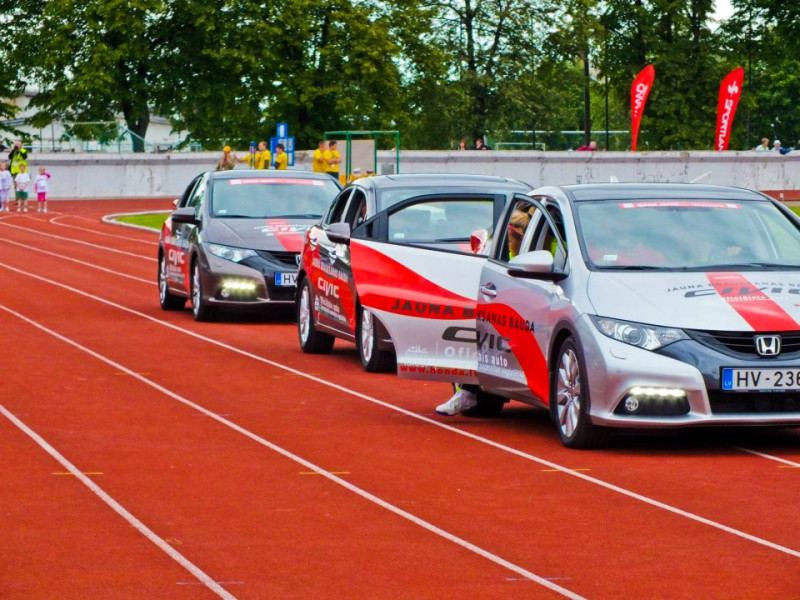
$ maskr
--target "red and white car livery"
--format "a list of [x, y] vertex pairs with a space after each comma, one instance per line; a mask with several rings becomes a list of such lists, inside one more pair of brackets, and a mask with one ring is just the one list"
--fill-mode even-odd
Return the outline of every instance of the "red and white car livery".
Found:
[[191, 299], [195, 320], [211, 319], [218, 307], [254, 307], [293, 303], [298, 260], [306, 232], [326, 211], [341, 187], [327, 175], [292, 171], [236, 170], [224, 172], [209, 172], [196, 177], [177, 201], [176, 209], [165, 222], [160, 237], [158, 281], [161, 307], [166, 310], [182, 309], [187, 299]]
[[[478, 383], [480, 408], [496, 413], [509, 398], [549, 409], [565, 445], [579, 449], [599, 444], [611, 428], [657, 428], [711, 425], [755, 425], [800, 426], [800, 222], [789, 210], [762, 194], [742, 189], [713, 186], [664, 184], [602, 184], [542, 188], [513, 198], [496, 226], [488, 256], [470, 256], [423, 244], [400, 245], [366, 237], [355, 229], [349, 239], [355, 288], [364, 310], [371, 312], [394, 342], [399, 376]], [[529, 218], [517, 256], [508, 250], [511, 231], [521, 232], [513, 217], [524, 212]]]
[[[336, 337], [356, 344], [366, 371], [385, 371], [395, 369], [395, 348], [416, 337], [407, 331], [396, 331], [389, 335], [381, 320], [373, 315], [396, 303], [398, 314], [419, 315], [435, 311], [438, 316], [470, 327], [474, 298], [464, 298], [461, 313], [449, 315], [453, 303], [441, 307], [419, 300], [427, 281], [444, 275], [447, 261], [454, 257], [480, 261], [471, 251], [471, 234], [475, 229], [492, 228], [513, 195], [531, 190], [527, 184], [505, 178], [473, 175], [429, 175], [409, 174], [373, 177], [356, 180], [341, 192], [320, 224], [308, 230], [298, 276], [297, 308], [299, 341], [303, 351], [311, 353], [330, 352]], [[430, 256], [426, 249], [437, 248], [443, 251], [435, 264], [426, 262]], [[393, 259], [392, 250], [401, 251], [402, 258], [411, 262], [405, 265]], [[465, 281], [461, 293], [474, 294], [474, 287]], [[414, 263], [412, 257], [417, 252], [421, 258], [421, 263]], [[416, 327], [421, 321], [413, 317], [409, 322]], [[350, 244], [351, 232], [355, 243]], [[367, 300], [372, 308], [367, 311]]]

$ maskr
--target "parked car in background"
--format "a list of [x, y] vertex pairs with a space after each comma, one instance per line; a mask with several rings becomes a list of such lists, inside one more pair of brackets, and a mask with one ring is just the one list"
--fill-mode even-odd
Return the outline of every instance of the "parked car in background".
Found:
[[[417, 241], [400, 244], [357, 228], [339, 238], [349, 245], [355, 289], [363, 311], [369, 311], [393, 342], [399, 376], [479, 384], [478, 400], [485, 413], [498, 412], [509, 398], [548, 409], [566, 447], [587, 448], [599, 445], [613, 428], [672, 428], [702, 426], [800, 426], [800, 221], [790, 210], [758, 192], [719, 186], [663, 184], [601, 184], [542, 188], [513, 198], [499, 221], [486, 256], [471, 256]], [[516, 257], [509, 249], [512, 219], [522, 211], [530, 217]], [[391, 232], [402, 211], [389, 210], [377, 230]], [[436, 199], [421, 200], [413, 207], [420, 211], [437, 209]]]
[[[297, 316], [299, 341], [304, 353], [323, 353], [331, 351], [336, 338], [357, 344], [363, 367], [371, 372], [393, 370], [395, 363], [394, 341], [383, 325], [362, 302], [362, 294], [370, 294], [370, 285], [382, 277], [387, 266], [380, 255], [351, 255], [348, 238], [378, 241], [388, 245], [438, 248], [444, 253], [455, 256], [472, 255], [471, 232], [480, 229], [491, 229], [513, 194], [531, 190], [530, 186], [519, 181], [498, 177], [471, 175], [432, 175], [408, 174], [373, 177], [355, 180], [337, 196], [320, 224], [311, 227], [307, 233], [298, 275]], [[403, 273], [408, 276], [391, 284], [414, 289], [420, 279], [411, 268]], [[356, 279], [365, 280], [365, 273], [374, 274], [364, 288], [356, 289]]]
[[290, 305], [294, 300], [296, 272], [305, 232], [324, 215], [341, 186], [324, 174], [294, 171], [237, 170], [204, 173], [195, 178], [177, 201], [176, 209], [162, 226], [158, 252], [158, 281], [160, 304], [164, 310], [179, 310], [190, 298], [194, 317], [198, 321], [212, 320], [218, 308], [267, 307], [278, 304]]

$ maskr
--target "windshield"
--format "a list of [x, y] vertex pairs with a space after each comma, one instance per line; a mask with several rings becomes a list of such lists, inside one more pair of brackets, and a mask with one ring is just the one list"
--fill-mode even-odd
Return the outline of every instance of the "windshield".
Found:
[[442, 184], [425, 186], [418, 185], [411, 187], [390, 187], [377, 190], [377, 213], [402, 201], [413, 197], [449, 193], [477, 193], [491, 195], [504, 195], [508, 198], [515, 193], [525, 193], [530, 189], [522, 186], [516, 187], [508, 186], [501, 188], [471, 186], [465, 185]]
[[325, 213], [339, 189], [333, 181], [297, 178], [260, 177], [216, 180], [214, 184], [211, 208], [213, 216], [223, 218], [258, 218], [301, 217], [312, 218], [319, 217]]
[[579, 229], [582, 234], [582, 249], [588, 265], [599, 269], [661, 270], [790, 269], [800, 269], [800, 232], [794, 222], [775, 206], [768, 202], [666, 200], [642, 201], [582, 202], [576, 204]]

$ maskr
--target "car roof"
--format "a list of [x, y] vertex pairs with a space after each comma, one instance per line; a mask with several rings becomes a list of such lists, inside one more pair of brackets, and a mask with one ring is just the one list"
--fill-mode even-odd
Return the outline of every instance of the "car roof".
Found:
[[241, 169], [223, 171], [215, 171], [209, 172], [211, 180], [221, 180], [251, 178], [280, 178], [303, 179], [326, 180], [333, 181], [331, 177], [324, 173], [317, 173], [309, 171], [293, 170], [277, 170], [273, 169], [267, 170]]
[[597, 184], [582, 184], [559, 186], [563, 190], [569, 193], [576, 202], [587, 201], [606, 201], [653, 199], [665, 199], [669, 200], [684, 199], [728, 200], [733, 201], [771, 201], [768, 197], [758, 192], [741, 188], [715, 185], [683, 183], [601, 183]]
[[497, 176], [469, 174], [430, 174], [405, 174], [381, 175], [357, 179], [352, 183], [364, 187], [373, 187], [382, 189], [419, 186], [446, 186], [451, 185], [475, 187], [495, 187], [500, 186], [517, 188], [521, 190], [529, 190], [533, 188], [528, 184], [514, 179]]

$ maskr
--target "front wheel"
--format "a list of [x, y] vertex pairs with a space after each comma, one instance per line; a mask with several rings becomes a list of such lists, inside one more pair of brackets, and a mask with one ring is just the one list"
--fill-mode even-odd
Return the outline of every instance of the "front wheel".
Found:
[[206, 301], [203, 289], [200, 268], [196, 260], [192, 263], [191, 274], [191, 291], [192, 311], [195, 320], [199, 322], [213, 320], [215, 313], [214, 308], [208, 305]]
[[380, 349], [376, 326], [377, 322], [371, 311], [362, 307], [359, 312], [360, 312], [356, 334], [356, 340], [359, 353], [363, 367], [368, 372], [392, 372], [395, 368], [395, 358], [392, 352]]
[[334, 337], [316, 330], [314, 322], [310, 287], [307, 279], [303, 279], [297, 299], [297, 317], [298, 335], [301, 348], [303, 352], [311, 354], [326, 354], [331, 352], [334, 344]]
[[169, 290], [166, 273], [166, 262], [163, 255], [159, 255], [158, 278], [159, 299], [160, 305], [163, 310], [180, 310], [184, 308], [186, 299], [172, 294]]
[[554, 402], [554, 415], [560, 438], [565, 446], [575, 449], [585, 449], [597, 447], [605, 440], [607, 430], [592, 424], [589, 414], [590, 403], [588, 382], [582, 354], [572, 338], [567, 338], [563, 342], [558, 352], [554, 370], [551, 375], [551, 402]]

